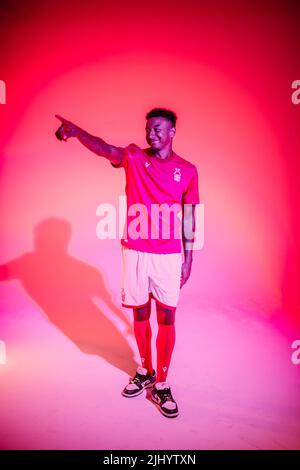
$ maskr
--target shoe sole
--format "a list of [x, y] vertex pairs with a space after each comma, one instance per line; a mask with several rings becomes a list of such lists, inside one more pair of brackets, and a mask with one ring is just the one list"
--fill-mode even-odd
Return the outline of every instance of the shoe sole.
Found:
[[157, 401], [152, 397], [151, 398], [153, 402], [159, 410], [163, 416], [170, 418], [174, 418], [178, 416], [179, 414], [179, 410], [177, 413], [171, 414], [166, 413], [160, 406], [160, 403]]
[[155, 383], [156, 382], [152, 383], [151, 383], [144, 387], [140, 390], [137, 392], [133, 394], [127, 395], [129, 394], [127, 394], [123, 391], [121, 392], [122, 396], [126, 397], [127, 398], [132, 398], [138, 396], [143, 393], [144, 390], [149, 388], [153, 388], [153, 387]]

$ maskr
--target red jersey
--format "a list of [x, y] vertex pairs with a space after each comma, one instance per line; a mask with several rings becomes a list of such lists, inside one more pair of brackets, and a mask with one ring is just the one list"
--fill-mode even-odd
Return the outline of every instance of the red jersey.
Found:
[[127, 218], [123, 236], [121, 242], [125, 247], [144, 252], [164, 254], [164, 253], [181, 253], [181, 215], [184, 204], [199, 204], [198, 175], [196, 166], [174, 153], [168, 159], [161, 159], [153, 154], [150, 149], [142, 149], [134, 144], [130, 144], [125, 150], [124, 157], [119, 165], [111, 164], [116, 168], [124, 167], [126, 177]]

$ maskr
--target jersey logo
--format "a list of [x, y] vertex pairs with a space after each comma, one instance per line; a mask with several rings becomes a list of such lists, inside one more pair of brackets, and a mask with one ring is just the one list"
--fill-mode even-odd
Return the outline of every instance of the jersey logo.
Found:
[[145, 166], [146, 168], [150, 166], [150, 163], [149, 162], [145, 162]]
[[179, 182], [181, 181], [181, 169], [179, 168], [175, 168], [173, 175], [174, 181]]

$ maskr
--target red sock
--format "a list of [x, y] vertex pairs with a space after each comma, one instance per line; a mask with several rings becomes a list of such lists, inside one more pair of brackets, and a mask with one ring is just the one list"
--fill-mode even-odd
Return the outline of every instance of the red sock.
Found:
[[134, 331], [139, 351], [141, 362], [142, 367], [146, 368], [148, 373], [152, 373], [153, 369], [152, 362], [152, 358], [151, 343], [152, 333], [150, 324], [149, 320], [150, 314], [150, 302], [149, 305], [141, 309], [134, 309]]
[[174, 322], [175, 318], [175, 311], [167, 315], [164, 310], [163, 314], [161, 308], [157, 308], [157, 314], [159, 327], [158, 332], [156, 343], [157, 351], [157, 382], [165, 382], [167, 378], [168, 373], [176, 337], [175, 332], [175, 326]]
[[151, 339], [152, 335], [151, 328], [149, 320], [144, 321], [134, 321], [134, 330], [137, 343], [140, 355], [142, 367], [146, 368], [148, 373], [152, 373], [153, 369], [152, 364]]

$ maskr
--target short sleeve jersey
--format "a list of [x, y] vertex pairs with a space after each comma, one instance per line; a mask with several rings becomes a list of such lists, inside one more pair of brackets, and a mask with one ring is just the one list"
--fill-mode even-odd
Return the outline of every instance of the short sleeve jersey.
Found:
[[174, 153], [167, 159], [161, 159], [152, 154], [150, 149], [142, 149], [134, 144], [130, 144], [125, 150], [123, 159], [119, 165], [111, 164], [116, 168], [124, 168], [126, 177], [126, 187], [127, 209], [126, 222], [121, 243], [125, 247], [145, 252], [164, 254], [181, 252], [181, 223], [183, 204], [199, 204], [198, 175], [196, 166]]

